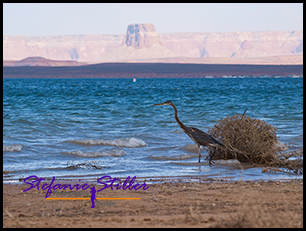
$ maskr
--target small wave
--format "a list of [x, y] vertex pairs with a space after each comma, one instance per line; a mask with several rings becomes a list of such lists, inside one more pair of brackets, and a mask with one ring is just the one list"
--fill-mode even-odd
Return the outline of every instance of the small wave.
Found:
[[185, 160], [194, 158], [198, 157], [198, 155], [190, 154], [181, 154], [183, 155], [169, 156], [150, 156], [148, 157], [152, 159], [163, 160]]
[[103, 151], [99, 151], [87, 152], [77, 151], [63, 152], [63, 154], [69, 154], [76, 155], [82, 157], [102, 157], [100, 156], [107, 157], [121, 157], [127, 154], [126, 153], [126, 152], [120, 149], [116, 149], [116, 150]]
[[3, 152], [10, 152], [21, 151], [22, 149], [22, 145], [16, 144], [12, 144], [14, 145], [3, 145]]
[[173, 130], [175, 131], [170, 131], [170, 133], [183, 133], [183, 131], [181, 130]]
[[69, 142], [84, 145], [104, 145], [108, 146], [125, 147], [131, 148], [138, 147], [143, 147], [147, 145], [143, 140], [135, 138], [128, 138], [126, 139], [105, 140], [101, 139], [97, 140], [90, 139], [82, 140], [76, 140], [66, 141]]
[[200, 163], [196, 161], [197, 162], [170, 162], [170, 164], [173, 164], [187, 166], [196, 166], [209, 165], [208, 162], [202, 161]]
[[214, 160], [214, 164], [224, 165], [231, 166], [238, 166], [238, 167], [240, 166], [240, 162], [236, 159], [231, 159], [225, 160], [222, 159], [218, 160]]
[[[238, 160], [234, 159], [229, 159], [231, 160], [214, 160], [213, 162], [213, 166], [216, 165], [220, 165], [236, 167], [240, 168], [240, 162]], [[187, 166], [194, 166], [209, 165], [208, 161], [205, 161], [203, 158], [202, 161], [200, 163], [196, 162], [172, 162], [170, 163], [175, 164]]]
[[274, 148], [278, 149], [282, 151], [284, 151], [288, 149], [288, 145], [280, 141], [278, 141], [274, 144]]
[[[184, 149], [188, 151], [189, 152], [196, 153], [200, 152], [198, 150], [198, 146], [195, 144], [189, 144], [185, 146]], [[201, 148], [202, 150], [202, 145]]]

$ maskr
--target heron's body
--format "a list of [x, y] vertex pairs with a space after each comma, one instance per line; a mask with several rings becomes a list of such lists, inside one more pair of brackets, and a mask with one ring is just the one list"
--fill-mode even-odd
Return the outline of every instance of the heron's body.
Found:
[[[154, 104], [154, 106], [163, 105], [169, 105], [173, 107], [175, 112], [175, 118], [177, 122], [183, 131], [198, 145], [199, 157], [199, 161], [200, 163], [201, 155], [201, 151], [200, 146], [213, 146], [215, 147], [220, 146], [224, 146], [224, 144], [220, 141], [212, 136], [199, 129], [192, 127], [188, 127], [186, 126], [179, 120], [176, 106], [170, 101], [166, 101], [166, 102], [159, 104]], [[214, 152], [210, 157], [209, 163], [211, 164], [212, 158], [214, 154]]]

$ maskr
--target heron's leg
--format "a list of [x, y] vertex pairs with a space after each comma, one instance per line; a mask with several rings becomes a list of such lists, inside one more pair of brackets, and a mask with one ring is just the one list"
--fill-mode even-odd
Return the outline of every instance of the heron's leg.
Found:
[[201, 156], [201, 149], [199, 144], [198, 144], [199, 158], [199, 162], [200, 164]]
[[214, 150], [212, 154], [210, 155], [209, 159], [209, 163], [211, 166], [212, 162], [212, 159], [215, 153], [216, 149], [216, 147], [214, 147], [213, 150]]

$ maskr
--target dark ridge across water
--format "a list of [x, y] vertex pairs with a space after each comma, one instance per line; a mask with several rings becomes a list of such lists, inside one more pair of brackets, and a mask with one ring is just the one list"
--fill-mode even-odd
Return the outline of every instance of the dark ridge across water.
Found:
[[101, 64], [97, 64], [81, 66], [74, 66], [70, 67], [66, 66], [58, 67], [27, 66], [19, 67], [3, 67], [3, 78], [135, 78], [202, 78], [206, 76], [216, 77], [229, 76], [269, 76], [271, 77], [276, 76], [303, 75], [303, 65], [247, 65], [217, 64], [185, 64], [163, 63], [103, 63]]

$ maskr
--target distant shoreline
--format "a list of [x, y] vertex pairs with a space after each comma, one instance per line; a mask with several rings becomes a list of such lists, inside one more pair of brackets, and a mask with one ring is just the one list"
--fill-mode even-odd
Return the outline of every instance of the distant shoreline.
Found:
[[233, 64], [196, 64], [160, 63], [101, 63], [103, 64], [98, 64], [79, 66], [69, 66], [53, 67], [39, 66], [3, 67], [3, 78], [201, 78], [210, 77], [214, 78], [227, 77], [245, 77], [249, 76], [262, 77], [272, 77], [303, 76], [303, 65], [267, 65]]

